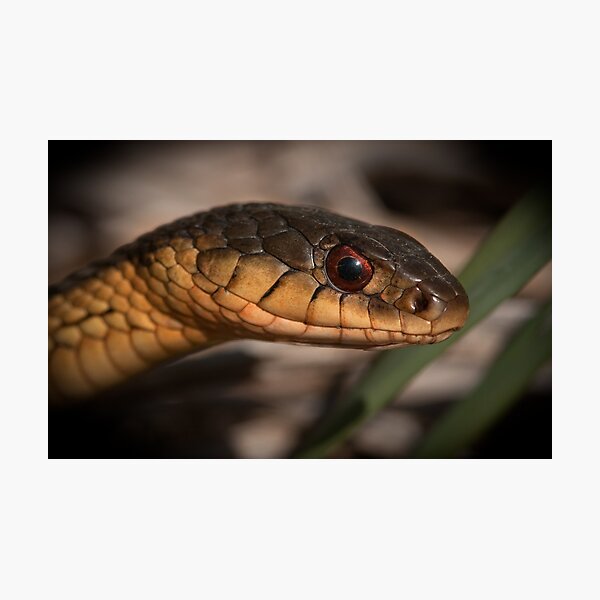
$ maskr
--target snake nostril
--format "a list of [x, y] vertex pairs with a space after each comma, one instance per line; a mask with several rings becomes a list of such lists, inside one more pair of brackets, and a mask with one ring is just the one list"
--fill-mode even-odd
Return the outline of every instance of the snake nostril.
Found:
[[418, 287], [414, 287], [405, 291], [400, 298], [396, 301], [395, 306], [399, 309], [409, 313], [418, 313], [426, 309], [429, 303], [427, 296]]
[[425, 294], [421, 290], [420, 293], [416, 295], [413, 301], [414, 311], [415, 313], [419, 313], [423, 311], [427, 308], [429, 304], [429, 300]]

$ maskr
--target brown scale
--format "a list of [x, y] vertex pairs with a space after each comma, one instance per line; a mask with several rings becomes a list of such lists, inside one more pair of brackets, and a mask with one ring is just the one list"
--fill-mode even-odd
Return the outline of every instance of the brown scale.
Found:
[[[114, 385], [161, 362], [235, 338], [251, 338], [302, 343], [367, 348], [403, 344], [431, 343], [445, 338], [462, 326], [468, 314], [468, 299], [460, 283], [416, 239], [389, 228], [369, 225], [315, 208], [256, 204], [227, 206], [181, 219], [160, 228], [117, 250], [113, 255], [73, 274], [49, 290], [49, 383], [51, 400], [86, 397]], [[374, 273], [359, 291], [345, 292], [333, 283], [326, 262], [329, 250], [344, 244], [369, 262]]]

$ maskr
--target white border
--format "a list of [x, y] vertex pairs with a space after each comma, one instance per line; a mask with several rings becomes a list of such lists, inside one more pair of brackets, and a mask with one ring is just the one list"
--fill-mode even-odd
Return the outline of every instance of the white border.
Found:
[[[597, 170], [596, 130], [598, 98], [593, 86], [598, 50], [594, 19], [581, 2], [569, 7], [539, 2], [327, 3], [224, 2], [216, 8], [194, 3], [155, 4], [111, 1], [90, 7], [70, 1], [12, 7], [4, 18], [4, 93], [3, 258], [4, 374], [2, 424], [3, 492], [4, 597], [118, 598], [143, 597], [269, 598], [390, 597], [425, 598], [589, 597], [598, 590], [584, 533], [597, 519], [594, 453], [598, 420], [597, 383], [585, 379], [595, 372], [595, 352], [577, 350], [595, 342], [596, 220], [588, 207], [599, 195], [589, 176]], [[35, 270], [45, 272], [47, 139], [139, 139], [555, 139], [555, 272], [557, 295], [554, 311], [559, 343], [555, 344], [555, 434], [557, 458], [552, 461], [47, 461], [46, 376], [41, 336], [45, 320], [41, 304], [43, 289]]]

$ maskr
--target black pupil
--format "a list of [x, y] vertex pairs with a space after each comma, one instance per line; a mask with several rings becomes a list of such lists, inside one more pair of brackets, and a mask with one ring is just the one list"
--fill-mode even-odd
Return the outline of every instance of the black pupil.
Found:
[[346, 281], [354, 281], [360, 278], [363, 272], [363, 266], [359, 260], [354, 257], [348, 256], [341, 259], [338, 263], [337, 268], [339, 276]]

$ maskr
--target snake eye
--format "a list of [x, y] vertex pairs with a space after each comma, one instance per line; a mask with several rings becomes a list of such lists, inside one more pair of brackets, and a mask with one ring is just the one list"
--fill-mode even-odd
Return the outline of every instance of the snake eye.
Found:
[[352, 248], [346, 245], [335, 246], [329, 253], [326, 262], [326, 268], [327, 274], [331, 282], [335, 287], [344, 292], [355, 292], [364, 288], [373, 276], [373, 268], [367, 259]]

